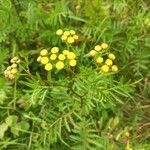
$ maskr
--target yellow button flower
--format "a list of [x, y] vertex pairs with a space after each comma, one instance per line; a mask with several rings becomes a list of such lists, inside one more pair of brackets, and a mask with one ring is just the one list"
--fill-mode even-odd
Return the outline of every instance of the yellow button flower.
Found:
[[103, 48], [99, 45], [96, 45], [94, 49], [97, 51], [101, 51], [102, 49]]
[[61, 37], [62, 41], [66, 41], [67, 40], [67, 36], [66, 35], [62, 35]]
[[15, 63], [14, 59], [11, 59], [10, 61], [11, 63]]
[[70, 31], [65, 31], [63, 34], [63, 35], [68, 36], [70, 35]]
[[67, 54], [67, 58], [70, 59], [75, 59], [76, 55], [72, 52], [70, 52]]
[[37, 59], [37, 62], [40, 62], [42, 57], [40, 55]]
[[104, 64], [101, 68], [101, 70], [105, 73], [109, 72], [109, 66], [105, 65]]
[[14, 61], [18, 61], [16, 60], [20, 59], [16, 56], [12, 58]]
[[57, 56], [56, 54], [52, 54], [50, 57], [50, 60], [56, 60]]
[[9, 73], [8, 72], [6, 69], [4, 72], [5, 75]]
[[68, 37], [67, 42], [70, 44], [74, 43], [75, 41], [73, 37]]
[[89, 56], [95, 56], [97, 52], [95, 50], [91, 50], [89, 54], [91, 55]]
[[114, 60], [115, 60], [116, 57], [115, 56], [113, 53], [110, 53], [108, 56], [109, 59]]
[[103, 58], [102, 57], [98, 57], [96, 60], [96, 62], [100, 64], [101, 63], [103, 62]]
[[113, 63], [114, 62], [110, 59], [107, 59], [105, 62], [106, 65], [111, 66]]
[[51, 63], [47, 63], [45, 66], [45, 70], [49, 71], [52, 70], [52, 64]]
[[43, 49], [42, 51], [41, 49], [40, 55], [42, 56], [46, 56], [48, 54], [48, 50], [47, 49]]
[[114, 64], [111, 68], [113, 72], [117, 72], [118, 71], [118, 67], [115, 65]]
[[17, 73], [17, 69], [13, 68], [10, 72], [13, 74], [16, 74]]
[[9, 65], [6, 70], [8, 71], [12, 69], [11, 65], [10, 67]]
[[69, 65], [72, 67], [76, 66], [76, 62], [77, 64], [76, 60], [73, 59], [69, 61]]
[[70, 34], [73, 35], [75, 35], [76, 32], [74, 30], [70, 30]]
[[18, 65], [14, 63], [10, 66], [13, 68], [16, 68], [17, 66]]
[[56, 35], [60, 35], [59, 36], [63, 34], [63, 30], [62, 29], [58, 29], [56, 32]]
[[69, 50], [63, 50], [63, 54], [66, 55], [69, 53]]
[[76, 40], [80, 39], [79, 38], [79, 36], [77, 35], [73, 35], [73, 38]]
[[108, 44], [106, 43], [102, 43], [101, 46], [103, 50], [104, 48], [104, 50], [108, 48]]
[[49, 61], [48, 57], [42, 57], [41, 60], [42, 65], [43, 64], [47, 64]]
[[66, 57], [64, 54], [60, 54], [58, 57], [58, 59], [63, 61], [64, 59], [65, 61]]
[[20, 63], [20, 59], [16, 56], [14, 57], [9, 61], [12, 63], [17, 63], [19, 61]]
[[8, 77], [10, 80], [14, 79], [16, 77], [12, 74], [9, 74]]
[[9, 75], [12, 74], [11, 71], [6, 71], [5, 73], [5, 77], [8, 77], [9, 79]]
[[53, 47], [51, 50], [52, 53], [58, 53], [59, 49], [58, 47]]
[[62, 61], [58, 61], [56, 64], [56, 68], [59, 70], [63, 69], [64, 67], [64, 63]]
[[4, 73], [11, 74], [11, 70], [5, 70], [6, 72]]

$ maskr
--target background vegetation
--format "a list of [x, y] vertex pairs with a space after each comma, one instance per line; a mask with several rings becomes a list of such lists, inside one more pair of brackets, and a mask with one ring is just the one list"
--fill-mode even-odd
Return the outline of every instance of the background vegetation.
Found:
[[[148, 0], [45, 0], [1, 0], [0, 3], [0, 149], [15, 150], [68, 150], [72, 149], [83, 150], [120, 150], [124, 149], [145, 150], [150, 150], [150, 145], [149, 141], [150, 135], [150, 112], [149, 114], [150, 104], [149, 100], [150, 94], [150, 76], [149, 72], [150, 64], [150, 55], [149, 51], [150, 43], [150, 17], [149, 8], [150, 4]], [[65, 45], [58, 38], [55, 33], [58, 28], [76, 30], [80, 36], [78, 43], [74, 47], [74, 51], [77, 55], [79, 61], [74, 74], [63, 71], [52, 75], [51, 79], [47, 79], [47, 73], [35, 62], [41, 48], [50, 48], [56, 45], [64, 49]], [[116, 53], [119, 70], [118, 74], [111, 74], [105, 75], [101, 74], [94, 68], [90, 59], [84, 57], [95, 45], [104, 42], [108, 43], [112, 52]], [[5, 69], [9, 64], [9, 60], [16, 55], [20, 57], [21, 61], [17, 78], [13, 81], [9, 81], [5, 79], [3, 73]]]

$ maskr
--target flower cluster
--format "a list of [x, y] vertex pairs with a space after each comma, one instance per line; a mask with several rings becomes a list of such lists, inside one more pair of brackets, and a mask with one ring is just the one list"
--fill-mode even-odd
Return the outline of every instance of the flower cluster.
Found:
[[58, 29], [56, 32], [56, 35], [61, 36], [62, 41], [64, 41], [70, 44], [76, 43], [74, 42], [79, 39], [79, 38], [75, 31], [73, 30], [69, 30], [63, 31], [62, 29]]
[[10, 79], [10, 80], [14, 79], [16, 74], [18, 71], [17, 66], [18, 68], [18, 63], [20, 63], [20, 59], [17, 57], [13, 57], [10, 61], [11, 65], [7, 67], [5, 71], [4, 72], [5, 78]]
[[118, 69], [117, 65], [114, 65], [114, 61], [116, 58], [116, 57], [113, 53], [109, 53], [107, 54], [107, 58], [105, 61], [103, 56], [102, 58], [102, 54], [107, 51], [104, 51], [108, 49], [108, 44], [104, 43], [100, 45], [96, 45], [94, 48], [94, 50], [91, 50], [89, 53], [90, 56], [94, 57], [95, 61], [97, 65], [101, 65], [101, 68], [102, 72], [107, 73], [110, 71], [117, 72], [118, 70]]
[[44, 65], [45, 70], [50, 71], [55, 67], [57, 70], [61, 70], [66, 66], [75, 67], [77, 62], [76, 61], [76, 55], [72, 52], [71, 52], [68, 50], [63, 50], [63, 52], [62, 53], [58, 52], [60, 51], [58, 47], [54, 47], [52, 48], [51, 49], [49, 53], [47, 49], [45, 49], [41, 50], [40, 55], [37, 59], [37, 61]]
[[91, 56], [95, 56], [95, 55], [103, 52], [108, 49], [108, 44], [107, 43], [103, 43], [100, 45], [96, 45], [94, 48], [94, 50], [91, 50], [89, 54]]
[[109, 53], [107, 56], [107, 58], [104, 63], [102, 67], [101, 66], [101, 70], [105, 73], [110, 72], [108, 71], [117, 72], [118, 70], [118, 69], [117, 65], [114, 65], [114, 61], [116, 57], [113, 53]]

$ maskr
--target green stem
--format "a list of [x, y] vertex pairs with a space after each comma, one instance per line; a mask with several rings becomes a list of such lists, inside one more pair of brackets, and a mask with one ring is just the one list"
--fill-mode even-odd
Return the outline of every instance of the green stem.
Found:
[[17, 79], [15, 77], [14, 90], [13, 96], [13, 100], [14, 104], [13, 102], [14, 105], [13, 106], [15, 111], [16, 107], [16, 101], [17, 89]]
[[47, 80], [50, 81], [51, 81], [51, 71], [48, 71], [47, 76]]
[[12, 56], [14, 57], [16, 53], [17, 45], [15, 40], [13, 38], [12, 43]]

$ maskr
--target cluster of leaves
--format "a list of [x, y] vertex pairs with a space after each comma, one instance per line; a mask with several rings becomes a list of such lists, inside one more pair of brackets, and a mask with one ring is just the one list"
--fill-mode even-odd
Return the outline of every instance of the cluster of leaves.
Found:
[[[149, 125], [149, 116], [148, 118], [149, 103], [148, 98], [150, 94], [149, 89], [149, 60], [150, 56], [148, 51], [150, 38], [148, 34], [150, 25], [149, 15], [149, 2], [145, 0], [134, 1], [130, 0], [86, 0], [82, 1], [56, 0], [41, 0], [40, 2], [36, 0], [25, 1], [13, 0], [1, 0], [0, 3], [0, 98], [0, 149], [16, 150], [25, 149], [37, 149], [41, 150], [58, 149], [66, 150], [71, 149], [84, 150], [125, 149], [128, 142], [132, 143], [133, 149], [139, 150], [143, 149], [148, 150], [150, 147], [148, 143], [149, 133], [148, 129]], [[65, 70], [56, 74], [47, 75], [47, 72], [41, 69], [37, 63], [36, 58], [41, 48], [57, 46], [65, 50], [65, 46], [55, 34], [58, 28], [67, 29], [74, 29], [78, 31], [80, 37], [73, 47], [78, 57], [79, 62], [75, 70]], [[90, 58], [84, 57], [94, 45], [100, 42], [108, 42], [112, 50], [117, 56], [120, 70], [118, 74], [100, 74], [92, 65]], [[15, 80], [10, 82], [4, 78], [3, 72], [8, 65], [9, 59], [17, 54], [21, 60], [19, 67], [18, 76]], [[137, 145], [140, 140], [144, 144]], [[125, 134], [129, 132], [128, 136]]]

